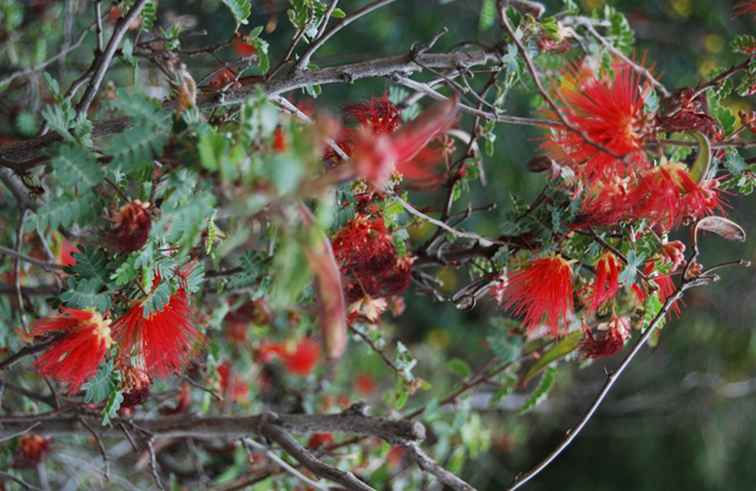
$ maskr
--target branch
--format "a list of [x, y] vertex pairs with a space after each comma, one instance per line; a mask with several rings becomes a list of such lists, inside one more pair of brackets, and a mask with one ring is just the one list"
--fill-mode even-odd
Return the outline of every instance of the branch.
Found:
[[93, 76], [77, 108], [77, 116], [84, 114], [86, 115], [100, 87], [124, 36], [128, 30], [130, 24], [141, 12], [148, 0], [138, 0], [136, 4], [130, 9], [126, 16], [120, 19], [116, 25], [113, 33], [103, 54], [102, 53], [97, 61]]
[[523, 486], [549, 466], [576, 438], [586, 426], [615, 384], [649, 339], [666, 315], [674, 303], [681, 299], [687, 289], [706, 284], [710, 281], [707, 277], [683, 283], [674, 294], [667, 298], [662, 308], [657, 314], [635, 344], [633, 348], [625, 357], [616, 370], [608, 374], [605, 384], [590, 407], [576, 426], [572, 429], [567, 431], [565, 437], [560, 444], [539, 463], [525, 474], [516, 476], [508, 491], [513, 491]]
[[525, 62], [528, 70], [540, 94], [550, 107], [567, 130], [577, 134], [587, 143], [599, 150], [615, 158], [621, 159], [623, 156], [594, 141], [588, 136], [586, 132], [575, 126], [568, 120], [544, 86], [539, 76], [534, 63], [521, 40], [516, 34], [508, 18], [506, 10], [508, 2], [504, 0], [499, 0], [499, 8], [502, 27], [508, 32]]
[[[415, 63], [410, 55], [400, 55], [364, 62], [354, 63], [294, 74], [289, 77], [262, 82], [256, 77], [244, 77], [239, 80], [241, 87], [225, 91], [221, 97], [217, 92], [206, 93], [199, 97], [198, 105], [202, 110], [209, 111], [218, 107], [240, 104], [249, 96], [261, 89], [269, 96], [276, 96], [310, 86], [352, 82], [356, 80], [387, 77], [396, 74], [407, 75], [422, 71], [422, 67]], [[0, 165], [22, 172], [46, 162], [45, 149], [62, 139], [57, 135], [52, 134], [0, 147]], [[414, 57], [425, 66], [440, 69], [468, 68], [498, 62], [498, 56], [494, 51], [473, 50], [436, 54], [422, 54]], [[131, 126], [130, 120], [122, 117], [98, 123], [94, 126], [93, 137], [103, 137], [122, 132]], [[167, 102], [163, 108], [173, 109], [175, 103]]]
[[71, 52], [77, 49], [82, 43], [91, 28], [90, 28], [83, 31], [77, 41], [72, 45], [62, 50], [62, 51], [48, 59], [33, 67], [17, 71], [0, 80], [0, 87], [5, 86], [17, 78], [27, 76], [42, 70], [56, 61], [64, 57]]
[[417, 463], [420, 469], [437, 477], [440, 482], [456, 491], [476, 491], [476, 489], [463, 480], [458, 477], [441, 466], [437, 463], [421, 449], [417, 443], [410, 443], [405, 446]]
[[358, 479], [355, 475], [350, 472], [341, 470], [326, 464], [317, 458], [308, 450], [301, 445], [290, 435], [275, 424], [275, 419], [271, 419], [268, 415], [263, 415], [262, 421], [259, 430], [260, 434], [275, 442], [298, 461], [306, 468], [317, 475], [344, 486], [349, 490], [360, 491], [375, 491], [375, 489]]
[[[405, 441], [422, 441], [425, 437], [425, 426], [418, 422], [373, 417], [356, 414], [312, 415], [302, 414], [283, 414], [276, 417], [275, 424], [282, 429], [297, 434], [306, 434], [320, 432], [339, 432], [356, 435], [375, 436], [391, 443], [397, 443]], [[270, 418], [268, 414], [242, 417], [203, 417], [188, 418], [186, 416], [164, 417], [150, 419], [114, 419], [111, 427], [100, 428], [102, 436], [121, 435], [120, 423], [136, 427], [157, 437], [185, 437], [204, 438], [221, 436], [239, 438], [252, 434], [257, 434], [261, 424]], [[55, 435], [77, 434], [87, 432], [78, 417], [22, 416], [24, 417], [0, 417], [0, 438], [27, 428], [31, 424], [39, 422], [35, 429], [35, 433]]]
[[[300, 59], [295, 66], [295, 71], [300, 71], [306, 69], [309, 64], [311, 58], [316, 51], [335, 34], [355, 21], [364, 16], [397, 0], [376, 0], [351, 14], [345, 17], [325, 33], [320, 36], [307, 50]], [[327, 24], [328, 17], [323, 21]], [[335, 9], [335, 1], [333, 6]]]

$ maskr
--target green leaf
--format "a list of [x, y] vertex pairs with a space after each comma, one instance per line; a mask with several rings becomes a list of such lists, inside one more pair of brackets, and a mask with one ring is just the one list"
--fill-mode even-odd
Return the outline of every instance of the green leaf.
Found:
[[638, 254], [635, 250], [631, 250], [626, 254], [627, 263], [619, 278], [620, 283], [625, 287], [629, 287], [635, 282], [638, 271], [645, 258], [644, 254]]
[[481, 7], [479, 19], [479, 30], [484, 31], [490, 29], [494, 25], [496, 18], [496, 0], [483, 0]]
[[712, 160], [711, 144], [706, 136], [702, 132], [696, 131], [692, 133], [698, 144], [698, 153], [694, 162], [691, 168], [690, 175], [695, 182], [700, 182], [706, 178], [707, 178]]
[[170, 299], [172, 291], [170, 282], [166, 281], [161, 281], [159, 285], [151, 292], [143, 303], [143, 317], [147, 318], [154, 313], [162, 311]]
[[108, 277], [108, 258], [104, 251], [90, 246], [81, 246], [78, 251], [72, 254], [77, 263], [70, 268], [73, 273], [82, 278], [97, 278], [101, 283], [105, 283]]
[[553, 362], [566, 356], [574, 351], [579, 347], [583, 334], [579, 329], [570, 333], [555, 344], [546, 352], [531, 366], [523, 379], [523, 383], [527, 383]]
[[61, 300], [67, 305], [74, 308], [94, 308], [98, 311], [103, 312], [109, 310], [111, 306], [111, 301], [110, 297], [106, 292], [102, 292], [102, 282], [97, 278], [91, 278], [78, 281], [69, 278], [68, 285], [68, 289], [60, 295]]
[[155, 1], [150, 1], [145, 4], [141, 13], [142, 21], [141, 29], [147, 31], [152, 30], [154, 26], [157, 19], [157, 6]]
[[102, 417], [101, 424], [105, 426], [109, 425], [112, 418], [116, 417], [119, 409], [124, 400], [123, 393], [120, 389], [115, 388], [110, 393], [101, 413]]
[[557, 371], [556, 367], [549, 367], [546, 370], [538, 385], [528, 399], [518, 411], [518, 415], [523, 415], [529, 412], [541, 403], [547, 398], [549, 393], [555, 384]]
[[67, 188], [76, 188], [81, 191], [95, 187], [104, 179], [104, 173], [91, 152], [81, 146], [68, 144], [69, 145], [60, 145], [57, 156], [52, 160], [53, 173], [59, 181], [61, 185]]
[[510, 336], [505, 333], [499, 332], [487, 336], [487, 342], [496, 357], [504, 363], [509, 363], [513, 362], [519, 358], [522, 350], [522, 338], [518, 336]]
[[756, 36], [748, 34], [742, 34], [736, 36], [731, 43], [732, 50], [738, 53], [749, 55], [756, 50]]
[[64, 194], [58, 197], [50, 199], [36, 211], [37, 223], [40, 228], [44, 228], [48, 226], [53, 229], [60, 227], [68, 227], [75, 223], [82, 225], [90, 218], [94, 217], [96, 208], [98, 210], [100, 201], [92, 192], [87, 192], [77, 197]]
[[162, 128], [154, 126], [137, 124], [111, 139], [105, 153], [113, 158], [113, 166], [126, 174], [130, 174], [151, 168], [153, 158], [161, 154], [168, 138], [167, 128]]
[[199, 291], [201, 286], [205, 279], [205, 267], [203, 263], [198, 263], [191, 271], [186, 279], [187, 289], [188, 293], [195, 293]]
[[239, 25], [247, 24], [247, 20], [251, 14], [251, 4], [249, 0], [223, 0], [223, 2], [229, 9], [233, 15], [236, 21], [237, 25], [237, 30]]
[[453, 372], [458, 375], [462, 378], [467, 378], [472, 372], [471, 368], [464, 360], [457, 358], [453, 358], [447, 362], [447, 367]]
[[88, 403], [98, 403], [108, 398], [113, 385], [112, 380], [114, 365], [112, 360], [107, 360], [105, 363], [101, 364], [93, 378], [82, 386], [85, 390], [84, 401]]

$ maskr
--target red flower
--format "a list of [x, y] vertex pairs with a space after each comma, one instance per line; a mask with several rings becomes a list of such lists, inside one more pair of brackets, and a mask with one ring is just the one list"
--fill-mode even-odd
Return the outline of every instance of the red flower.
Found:
[[645, 219], [665, 230], [670, 230], [676, 227], [687, 217], [700, 218], [721, 207], [718, 191], [718, 181], [712, 180], [699, 184], [692, 179], [685, 165], [680, 163], [666, 163], [642, 173], [636, 186], [627, 195], [628, 208], [634, 219]]
[[505, 308], [511, 308], [518, 315], [524, 315], [524, 323], [529, 331], [534, 329], [544, 322], [550, 326], [553, 335], [557, 335], [561, 324], [566, 323], [573, 309], [573, 294], [572, 271], [570, 264], [558, 255], [545, 258], [533, 260], [524, 267], [509, 277], [504, 302]]
[[221, 392], [226, 399], [229, 399], [235, 402], [241, 402], [247, 399], [249, 392], [249, 388], [232, 370], [231, 364], [229, 361], [225, 361], [217, 367], [217, 370], [219, 375]]
[[257, 53], [256, 47], [254, 45], [247, 43], [245, 37], [236, 32], [232, 41], [232, 48], [236, 55], [244, 58], [249, 57]]
[[320, 345], [315, 341], [309, 338], [303, 338], [295, 345], [291, 343], [267, 343], [262, 345], [259, 351], [259, 357], [261, 362], [266, 363], [276, 356], [280, 358], [289, 372], [298, 375], [306, 376], [315, 368], [320, 356]]
[[273, 137], [273, 151], [276, 153], [281, 153], [285, 152], [287, 148], [287, 144], [285, 138], [285, 136], [281, 127], [277, 126], [274, 131]]
[[76, 265], [76, 260], [73, 254], [80, 252], [76, 245], [67, 240], [68, 239], [63, 238], [60, 243], [58, 255], [58, 261], [61, 265], [66, 266], [72, 266]]
[[733, 9], [736, 16], [740, 16], [748, 14], [756, 14], [756, 1], [751, 0], [749, 1], [744, 1], [739, 3], [735, 5], [734, 9]]
[[592, 74], [588, 75], [586, 69], [573, 67], [564, 76], [566, 83], [560, 94], [565, 106], [562, 110], [564, 116], [593, 142], [624, 158], [619, 159], [587, 142], [585, 138], [576, 132], [556, 128], [549, 136], [543, 147], [551, 157], [569, 167], [582, 179], [591, 182], [605, 178], [628, 175], [629, 169], [648, 166], [643, 147], [643, 141], [649, 130], [637, 73], [629, 66], [622, 63], [614, 63], [614, 79], [598, 78]]
[[115, 322], [113, 328], [115, 338], [121, 347], [123, 355], [128, 356], [133, 351], [141, 358], [144, 369], [161, 377], [166, 376], [181, 369], [187, 361], [193, 344], [200, 336], [190, 320], [191, 315], [186, 290], [181, 286], [170, 298], [167, 304], [159, 311], [144, 316], [143, 300], [135, 303], [126, 314]]
[[13, 463], [13, 467], [20, 468], [33, 468], [42, 461], [49, 451], [51, 446], [52, 438], [33, 433], [27, 433], [19, 437], [18, 445]]
[[36, 321], [32, 326], [31, 335], [35, 337], [44, 336], [51, 333], [62, 333], [62, 337], [55, 341], [52, 345], [34, 364], [40, 373], [68, 384], [68, 393], [75, 394], [83, 382], [96, 373], [98, 366], [103, 359], [112, 342], [111, 337], [110, 320], [105, 319], [92, 309], [81, 310], [68, 308], [63, 308], [61, 314]]
[[623, 348], [626, 341], [630, 336], [630, 326], [628, 318], [614, 316], [609, 323], [599, 325], [599, 334], [595, 335], [588, 329], [585, 330], [585, 337], [580, 348], [582, 353], [589, 358], [599, 358], [613, 355], [618, 352]]
[[112, 221], [112, 226], [109, 241], [113, 248], [122, 252], [131, 252], [142, 248], [147, 241], [151, 227], [150, 204], [135, 200], [121, 207], [114, 215]]
[[610, 252], [606, 252], [599, 259], [596, 265], [596, 273], [591, 300], [590, 310], [595, 311], [616, 295], [620, 287], [618, 280], [619, 274], [622, 268], [619, 260], [615, 255]]
[[664, 255], [672, 264], [672, 271], [676, 271], [685, 260], [685, 255], [684, 255], [686, 248], [685, 244], [680, 241], [676, 240], [668, 242], [662, 246], [662, 251]]
[[139, 368], [129, 365], [118, 367], [123, 376], [122, 388], [123, 397], [122, 408], [132, 408], [141, 404], [147, 400], [150, 392], [151, 380], [147, 372]]
[[327, 445], [333, 443], [333, 437], [331, 433], [314, 433], [309, 439], [307, 444], [307, 448], [315, 450]]
[[367, 102], [348, 106], [343, 109], [344, 114], [352, 117], [358, 122], [360, 126], [368, 128], [375, 134], [387, 134], [392, 133], [398, 129], [402, 123], [401, 114], [398, 108], [389, 100], [387, 96], [371, 99]]
[[374, 378], [367, 374], [359, 374], [355, 379], [354, 385], [357, 392], [363, 396], [368, 396], [375, 392], [377, 385]]
[[374, 132], [370, 127], [362, 126], [356, 131], [351, 152], [352, 163], [358, 175], [378, 189], [383, 188], [394, 171], [410, 175], [417, 172], [410, 163], [427, 144], [437, 136], [449, 129], [456, 119], [457, 111], [457, 98], [455, 97], [430, 108], [409, 124], [390, 134]]
[[[658, 299], [663, 303], [672, 295], [677, 291], [677, 289], [670, 275], [654, 275], [655, 261], [651, 260], [644, 265], [643, 272], [656, 286]], [[646, 290], [641, 284], [635, 284], [631, 287], [639, 303], [643, 304], [648, 297]], [[673, 313], [679, 317], [681, 311], [679, 302], [674, 302], [671, 307]]]
[[342, 274], [346, 299], [351, 304], [364, 296], [375, 297], [385, 297], [402, 293], [410, 284], [412, 258], [398, 257], [390, 234], [382, 218], [373, 218], [359, 214], [339, 230], [332, 239], [333, 250]]
[[588, 191], [581, 205], [581, 213], [576, 219], [572, 226], [579, 228], [594, 226], [611, 226], [627, 218], [627, 192], [622, 182], [617, 178], [610, 181], [594, 183]]
[[235, 71], [228, 67], [224, 67], [216, 72], [209, 82], [210, 87], [215, 90], [219, 90], [224, 88], [230, 85], [234, 85], [238, 84], [237, 79], [237, 75]]

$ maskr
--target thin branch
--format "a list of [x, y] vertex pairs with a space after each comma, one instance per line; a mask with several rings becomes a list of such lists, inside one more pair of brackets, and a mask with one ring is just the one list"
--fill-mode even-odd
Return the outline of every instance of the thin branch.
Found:
[[435, 476], [440, 482], [456, 491], [476, 491], [476, 489], [466, 482], [447, 470], [437, 463], [421, 449], [417, 443], [409, 443], [404, 447], [407, 448], [420, 469]]
[[499, 0], [499, 7], [501, 24], [511, 37], [524, 61], [531, 76], [540, 94], [567, 130], [577, 134], [587, 143], [599, 150], [615, 158], [621, 159], [623, 156], [592, 140], [586, 132], [575, 126], [567, 119], [554, 99], [546, 89], [538, 74], [537, 70], [521, 39], [517, 35], [510, 22], [506, 11], [508, 2], [503, 0]]
[[29, 432], [35, 428], [39, 423], [35, 423], [25, 429], [4, 437], [0, 439], [0, 443], [11, 440], [15, 438], [19, 437]]
[[39, 266], [46, 271], [59, 270], [63, 270], [65, 266], [33, 258], [17, 252], [4, 246], [0, 246], [0, 255], [4, 255], [8, 256], [15, 257], [26, 262]]
[[355, 475], [350, 472], [341, 470], [325, 463], [320, 460], [295, 440], [291, 435], [275, 424], [268, 422], [265, 414], [259, 427], [259, 433], [275, 442], [298, 461], [306, 468], [317, 475], [339, 484], [350, 490], [359, 491], [375, 491], [375, 489], [358, 479]]
[[80, 417], [79, 420], [82, 424], [92, 436], [94, 438], [100, 452], [103, 461], [104, 467], [104, 475], [106, 480], [110, 482], [110, 465], [106, 449], [104, 445], [100, 436], [88, 422], [82, 417]]
[[85, 29], [80, 35], [76, 42], [50, 58], [33, 67], [17, 71], [2, 79], [0, 79], [0, 87], [9, 84], [17, 78], [27, 76], [43, 70], [48, 66], [58, 60], [63, 58], [80, 46], [89, 32], [89, 29]]
[[649, 339], [661, 322], [666, 316], [673, 304], [682, 298], [686, 290], [698, 286], [708, 284], [709, 279], [703, 278], [684, 283], [672, 296], [668, 297], [663, 306], [636, 342], [633, 348], [625, 357], [615, 371], [609, 373], [603, 387], [577, 425], [572, 429], [567, 431], [565, 437], [559, 445], [553, 450], [539, 463], [525, 474], [516, 476], [508, 491], [513, 491], [523, 486], [539, 474], [545, 469], [568, 448], [588, 423], [615, 384]]
[[324, 485], [309, 478], [303, 474], [297, 469], [280, 457], [268, 447], [250, 438], [244, 438], [241, 440], [250, 455], [256, 450], [262, 452], [288, 473], [317, 490], [325, 491], [329, 491], [329, 487]]
[[615, 56], [619, 58], [628, 65], [635, 71], [645, 78], [661, 92], [664, 97], [669, 97], [671, 92], [659, 81], [654, 77], [648, 69], [638, 64], [633, 61], [613, 45], [595, 29], [593, 22], [589, 19], [578, 18], [577, 20], [578, 24], [583, 26], [606, 48]]
[[42, 489], [28, 483], [22, 479], [4, 471], [0, 471], [0, 480], [10, 480], [15, 482], [20, 485], [24, 489], [37, 491]]
[[397, 195], [392, 196], [401, 203], [407, 212], [429, 222], [436, 226], [441, 228], [452, 235], [457, 238], [464, 238], [474, 240], [482, 247], [489, 247], [498, 243], [498, 241], [494, 241], [473, 233], [460, 231], [451, 227], [446, 223], [429, 216], [423, 213], [415, 208], [403, 199]]
[[150, 467], [153, 478], [156, 484], [161, 491], [165, 491], [165, 487], [159, 474], [158, 463], [157, 464], [156, 454], [153, 443], [154, 443], [154, 437], [147, 438], [146, 445], [149, 453], [150, 461]]
[[100, 87], [116, 53], [129, 27], [129, 25], [140, 13], [149, 0], [138, 0], [125, 17], [121, 18], [116, 25], [112, 35], [104, 52], [99, 55], [97, 60], [92, 78], [77, 108], [77, 116], [87, 113]]
[[316, 39], [322, 38], [326, 31], [329, 22], [334, 12], [338, 5], [339, 0], [331, 0], [328, 10], [326, 12], [323, 20], [319, 30], [316, 36]]
[[41, 343], [24, 347], [12, 355], [11, 355], [0, 362], [0, 370], [6, 370], [25, 357], [36, 353], [42, 351], [52, 344], [56, 342], [60, 336], [60, 335], [53, 337], [50, 339]]
[[357, 10], [353, 13], [345, 17], [317, 39], [305, 52], [295, 66], [296, 71], [305, 70], [309, 64], [312, 56], [321, 47], [333, 36], [341, 30], [362, 17], [382, 7], [394, 2], [395, 0], [377, 0]]

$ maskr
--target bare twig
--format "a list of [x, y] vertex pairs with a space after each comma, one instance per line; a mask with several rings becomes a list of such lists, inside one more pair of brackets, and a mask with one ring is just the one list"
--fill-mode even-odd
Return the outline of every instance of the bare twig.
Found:
[[316, 457], [279, 426], [267, 422], [265, 416], [261, 421], [259, 428], [259, 432], [264, 436], [277, 443], [277, 444], [309, 470], [319, 476], [339, 484], [350, 490], [359, 491], [375, 491], [375, 489], [358, 479], [355, 475], [350, 472], [338, 469], [323, 462]]
[[150, 0], [138, 0], [125, 16], [119, 20], [115, 27], [112, 35], [104, 52], [98, 55], [97, 60], [92, 78], [77, 108], [77, 115], [86, 114], [90, 107], [100, 87], [116, 53], [128, 29], [130, 23], [139, 15], [146, 4]]
[[310, 486], [317, 490], [327, 491], [331, 488], [311, 479], [303, 474], [297, 469], [280, 457], [268, 447], [250, 438], [243, 438], [242, 442], [250, 455], [255, 451], [263, 452], [266, 456], [272, 460], [288, 473]]
[[509, 2], [503, 0], [499, 0], [499, 7], [501, 24], [510, 36], [515, 44], [521, 56], [525, 62], [528, 70], [540, 94], [567, 130], [577, 134], [587, 143], [598, 150], [616, 158], [620, 159], [624, 157], [592, 140], [586, 132], [572, 124], [564, 114], [554, 99], [546, 89], [538, 74], [537, 70], [521, 39], [517, 35], [508, 18], [506, 10]]
[[549, 466], [563, 451], [567, 449], [588, 423], [615, 384], [649, 339], [669, 311], [673, 304], [682, 298], [686, 290], [706, 284], [711, 280], [707, 278], [701, 278], [684, 283], [675, 293], [667, 298], [661, 309], [646, 328], [631, 350], [616, 369], [608, 374], [605, 384], [577, 425], [572, 429], [567, 431], [565, 437], [557, 447], [553, 450], [539, 463], [525, 474], [517, 476], [507, 491], [513, 491], [523, 486]]
[[160, 476], [159, 471], [156, 455], [153, 443], [154, 443], [154, 437], [147, 438], [146, 445], [149, 453], [150, 461], [150, 467], [153, 478], [156, 484], [160, 490], [165, 491], [165, 487]]
[[104, 445], [100, 436], [88, 422], [82, 417], [80, 417], [79, 420], [82, 424], [92, 436], [94, 438], [100, 452], [104, 467], [104, 475], [106, 480], [110, 482], [110, 466], [108, 457], [106, 449]]
[[90, 31], [86, 28], [80, 35], [76, 42], [62, 50], [58, 53], [50, 58], [33, 67], [17, 71], [0, 80], [0, 87], [7, 85], [17, 78], [28, 76], [45, 69], [45, 68], [58, 60], [63, 58], [80, 46]]
[[422, 450], [418, 444], [413, 442], [406, 445], [405, 448], [407, 448], [420, 469], [433, 475], [442, 483], [447, 486], [456, 491], [475, 491], [475, 488], [449, 471], [444, 468], [436, 462]]
[[0, 471], [0, 481], [10, 480], [15, 482], [20, 485], [23, 489], [32, 490], [36, 491], [42, 489], [28, 483], [22, 479], [4, 471]]
[[39, 266], [46, 271], [61, 270], [65, 268], [65, 266], [45, 261], [40, 260], [17, 252], [4, 246], [0, 246], [0, 255], [5, 255], [15, 257], [26, 262]]
[[295, 71], [303, 70], [307, 68], [314, 53], [327, 42], [330, 38], [341, 30], [362, 17], [397, 0], [377, 0], [368, 4], [345, 17], [317, 39], [305, 52], [295, 66]]

